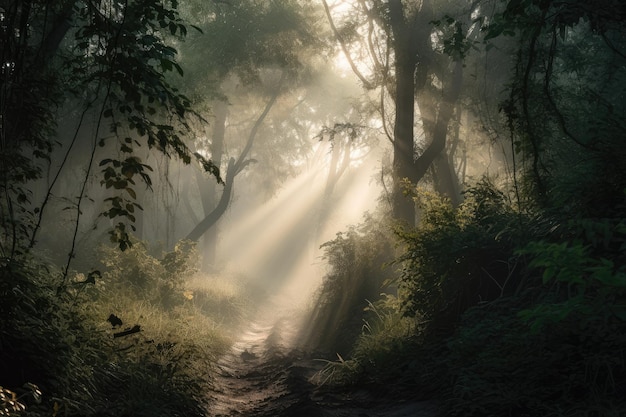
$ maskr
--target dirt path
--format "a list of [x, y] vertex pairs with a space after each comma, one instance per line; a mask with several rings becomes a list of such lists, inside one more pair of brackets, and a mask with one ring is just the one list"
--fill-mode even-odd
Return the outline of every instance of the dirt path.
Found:
[[296, 331], [292, 313], [286, 312], [281, 315], [259, 313], [256, 320], [218, 363], [219, 372], [215, 379], [214, 390], [210, 395], [212, 407], [209, 413], [210, 417], [242, 416], [259, 417], [341, 417], [345, 416], [372, 417], [435, 417], [436, 407], [431, 402], [406, 401], [408, 402], [387, 401], [383, 398], [377, 398], [373, 392], [357, 391], [338, 393], [313, 385], [309, 379], [322, 367], [321, 362], [308, 358], [301, 352], [292, 348], [290, 341]]

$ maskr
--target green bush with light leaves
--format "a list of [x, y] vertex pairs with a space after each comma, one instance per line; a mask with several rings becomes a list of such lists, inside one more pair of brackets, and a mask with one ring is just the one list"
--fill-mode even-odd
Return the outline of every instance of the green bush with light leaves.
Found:
[[525, 240], [520, 227], [525, 220], [523, 215], [515, 211], [506, 195], [500, 191], [487, 179], [483, 179], [465, 192], [465, 200], [457, 209], [446, 199], [435, 194], [421, 191], [417, 197], [421, 213], [421, 224], [414, 230], [400, 230], [398, 234], [406, 249], [397, 261], [401, 266], [400, 294], [406, 315], [419, 314], [431, 322], [428, 331], [451, 333], [466, 309], [483, 302], [510, 295], [516, 291], [520, 283], [518, 257], [514, 253], [516, 245]]

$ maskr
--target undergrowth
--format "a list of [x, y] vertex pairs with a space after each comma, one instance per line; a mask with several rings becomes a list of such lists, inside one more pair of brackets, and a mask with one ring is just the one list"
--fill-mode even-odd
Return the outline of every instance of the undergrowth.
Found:
[[305, 346], [325, 355], [334, 355], [336, 351], [341, 355], [347, 355], [358, 336], [365, 316], [366, 299], [377, 300], [380, 294], [390, 283], [394, 272], [382, 266], [393, 259], [393, 245], [387, 224], [378, 217], [367, 213], [360, 225], [351, 227], [345, 232], [338, 233], [334, 239], [322, 245], [325, 260], [330, 267], [320, 287], [308, 322], [311, 323], [302, 337]]
[[7, 302], [0, 306], [3, 319], [0, 325], [0, 377], [5, 415], [60, 416], [205, 416], [209, 405], [204, 395], [211, 387], [211, 378], [217, 358], [230, 346], [229, 331], [246, 317], [244, 295], [233, 283], [221, 284], [219, 278], [203, 276], [196, 271], [197, 259], [193, 245], [183, 242], [170, 252], [153, 256], [143, 242], [137, 242], [124, 253], [116, 249], [102, 249], [102, 269], [72, 274], [70, 280], [64, 280], [60, 271], [33, 258], [5, 261], [1, 266], [0, 294]]
[[325, 367], [315, 375], [313, 382], [322, 385], [328, 384], [337, 385], [374, 384], [386, 381], [392, 376], [399, 382], [397, 371], [391, 364], [399, 364], [406, 360], [406, 356], [401, 356], [407, 344], [418, 331], [420, 324], [415, 318], [404, 316], [398, 306], [399, 300], [394, 295], [384, 294], [381, 299], [373, 303], [369, 301], [365, 309], [367, 313], [361, 328], [361, 333], [348, 357], [344, 358], [337, 353], [337, 360], [325, 360]]
[[401, 251], [396, 263], [401, 269], [397, 298], [390, 295], [363, 305], [370, 312], [350, 353], [329, 361], [316, 378], [319, 384], [356, 385], [374, 385], [376, 392], [439, 400], [441, 415], [465, 417], [494, 416], [530, 416], [609, 417], [626, 415], [626, 368], [624, 358], [626, 342], [626, 229], [623, 218], [568, 219], [554, 215], [521, 215], [509, 203], [507, 197], [486, 180], [466, 192], [464, 203], [457, 209], [436, 195], [421, 194], [422, 222], [417, 229], [398, 233]]

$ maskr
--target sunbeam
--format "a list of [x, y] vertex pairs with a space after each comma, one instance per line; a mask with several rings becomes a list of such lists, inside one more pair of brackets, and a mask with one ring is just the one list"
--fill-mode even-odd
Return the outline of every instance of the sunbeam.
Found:
[[[267, 297], [282, 300], [276, 303], [289, 308], [300, 306], [307, 301], [320, 283], [323, 273], [320, 269], [319, 260], [321, 255], [320, 244], [330, 239], [347, 224], [357, 222], [364, 211], [373, 208], [379, 188], [371, 184], [371, 164], [363, 164], [347, 171], [336, 185], [334, 193], [328, 201], [324, 201], [325, 167], [309, 171], [295, 178], [284, 186], [283, 190], [270, 201], [255, 210], [247, 217], [236, 219], [221, 243], [221, 257], [227, 259], [231, 269], [235, 269], [248, 277]], [[322, 209], [325, 204], [324, 213], [322, 217]]]
[[262, 206], [257, 208], [245, 217], [234, 220], [229, 227], [228, 232], [221, 243], [221, 253], [232, 262], [254, 251], [253, 247], [259, 245], [258, 241], [260, 236], [266, 236], [269, 223], [274, 227], [283, 220], [286, 213], [295, 214], [294, 207], [289, 207], [303, 197], [311, 184], [316, 184], [315, 177], [319, 175], [319, 171], [311, 171], [297, 177], [286, 185], [281, 192], [270, 201]]

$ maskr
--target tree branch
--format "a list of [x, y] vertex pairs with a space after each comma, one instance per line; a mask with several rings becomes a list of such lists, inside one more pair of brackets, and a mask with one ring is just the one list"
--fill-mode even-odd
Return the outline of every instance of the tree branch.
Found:
[[282, 85], [286, 77], [286, 73], [283, 72], [277, 86], [274, 89], [274, 93], [266, 105], [263, 111], [256, 121], [249, 135], [245, 146], [237, 160], [230, 158], [225, 179], [225, 185], [220, 199], [216, 207], [199, 223], [194, 228], [184, 239], [197, 242], [204, 233], [217, 223], [228, 207], [232, 195], [235, 177], [248, 165], [255, 161], [246, 158], [252, 147], [260, 127], [280, 94]]
[[364, 85], [365, 88], [370, 90], [375, 88], [375, 85], [371, 81], [367, 80], [363, 74], [359, 70], [356, 66], [348, 50], [347, 44], [343, 38], [340, 34], [335, 24], [331, 14], [330, 9], [326, 0], [322, 0], [323, 6], [330, 25], [332, 31], [340, 45], [343, 52], [352, 70], [355, 74], [361, 81]]

